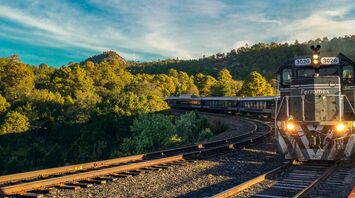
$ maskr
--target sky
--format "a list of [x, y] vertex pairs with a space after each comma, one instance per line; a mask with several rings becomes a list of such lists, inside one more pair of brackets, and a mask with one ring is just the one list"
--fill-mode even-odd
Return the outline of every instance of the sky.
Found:
[[319, 0], [299, 0], [295, 1], [279, 0], [137, 0], [27, 0], [20, 1], [5, 0], [0, 0], [0, 57], [6, 57], [17, 53], [23, 62], [37, 65], [44, 63], [53, 66], [59, 66], [74, 62], [79, 62], [91, 56], [110, 50], [115, 51], [127, 60], [146, 61], [169, 58], [192, 59], [217, 53], [230, 51], [246, 44], [250, 45], [262, 42], [287, 42], [292, 43], [296, 40], [303, 42], [312, 39], [327, 37], [329, 38], [355, 34], [355, 0], [339, 0], [335, 1]]

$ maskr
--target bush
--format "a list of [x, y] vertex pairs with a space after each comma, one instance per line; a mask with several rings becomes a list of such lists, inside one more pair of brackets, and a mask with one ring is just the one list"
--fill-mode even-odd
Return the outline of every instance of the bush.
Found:
[[189, 144], [193, 144], [197, 142], [203, 129], [210, 128], [209, 123], [206, 117], [199, 117], [197, 113], [195, 112], [187, 112], [176, 119], [176, 126], [178, 134], [182, 137], [183, 142]]
[[138, 116], [133, 122], [131, 128], [130, 126], [133, 137], [125, 138], [122, 145], [122, 150], [126, 152], [127, 155], [132, 154], [149, 152], [155, 150], [164, 149], [179, 142], [179, 139], [176, 135], [176, 129], [171, 120], [166, 116], [162, 114], [143, 114]]
[[0, 134], [17, 133], [21, 132], [25, 132], [29, 129], [30, 123], [29, 125], [29, 120], [26, 116], [15, 111], [11, 111], [6, 114], [3, 124], [0, 127]]
[[10, 105], [3, 96], [0, 95], [0, 113], [1, 113], [5, 112]]
[[213, 134], [210, 128], [206, 128], [204, 129], [203, 129], [199, 135], [198, 141], [201, 141], [209, 138], [213, 136]]

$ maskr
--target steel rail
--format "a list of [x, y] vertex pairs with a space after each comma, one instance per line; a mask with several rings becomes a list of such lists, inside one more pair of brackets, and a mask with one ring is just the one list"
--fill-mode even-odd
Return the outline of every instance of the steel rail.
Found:
[[[212, 198], [225, 198], [234, 196], [243, 191], [272, 177], [273, 176], [277, 175], [281, 171], [288, 169], [289, 166], [290, 168], [291, 162], [289, 162], [266, 173], [258, 176], [243, 183], [231, 188], [212, 196]], [[306, 187], [301, 190], [295, 195], [294, 194], [293, 198], [298, 198], [306, 196], [309, 192], [310, 192], [319, 184], [335, 171], [339, 164], [339, 160], [332, 165], [332, 166], [328, 168], [318, 177]]]
[[291, 163], [287, 163], [274, 169], [268, 172], [258, 176], [243, 183], [231, 188], [212, 196], [212, 198], [225, 198], [233, 196], [248, 188], [249, 188], [252, 186], [262, 182], [283, 170], [287, 168], [290, 164]]
[[[201, 155], [222, 150], [235, 149], [237, 145], [242, 145], [259, 140], [266, 136], [270, 133], [271, 129], [269, 126], [269, 130], [255, 133], [256, 129], [252, 130], [251, 132], [223, 140], [216, 141], [204, 144], [199, 144], [197, 145], [184, 147], [176, 149], [172, 149], [145, 154], [107, 160], [81, 164], [55, 168], [41, 170], [15, 174], [0, 177], [0, 181], [5, 182], [19, 181], [23, 183], [14, 184], [0, 187], [0, 195], [12, 195], [32, 190], [61, 184], [110, 174], [114, 173], [125, 172], [153, 166], [184, 160], [189, 157], [197, 155]], [[21, 180], [46, 176], [50, 176], [51, 175], [56, 175], [56, 177], [31, 181], [26, 181], [22, 182]], [[180, 153], [180, 155], [168, 156], [166, 155], [181, 151], [185, 153]], [[126, 163], [129, 162], [135, 162], [127, 165], [120, 165], [120, 163]], [[165, 157], [160, 157], [158, 160], [151, 157], [163, 156]], [[69, 175], [57, 175], [60, 174], [64, 174], [66, 173], [73, 173]], [[86, 172], [80, 172], [76, 173], [75, 171], [80, 171], [82, 170], [86, 170]], [[115, 167], [106, 167], [104, 166], [119, 165]], [[145, 160], [151, 158], [150, 160], [142, 161], [140, 160]]]
[[47, 176], [61, 174], [70, 172], [90, 169], [95, 168], [99, 168], [113, 165], [123, 163], [131, 162], [149, 159], [168, 156], [176, 154], [183, 152], [191, 151], [195, 151], [203, 149], [212, 147], [212, 146], [224, 144], [232, 141], [238, 139], [243, 138], [249, 136], [251, 132], [245, 134], [239, 135], [228, 139], [210, 142], [208, 143], [189, 146], [178, 148], [164, 150], [150, 153], [131, 156], [100, 161], [91, 162], [61, 167], [52, 168], [26, 172], [0, 176], [0, 183], [4, 183], [9, 182], [21, 180]]
[[224, 145], [206, 149], [178, 155], [159, 159], [155, 159], [121, 166], [104, 168], [105, 169], [92, 170], [85, 172], [77, 173], [69, 175], [65, 175], [57, 177], [45, 179], [12, 185], [8, 186], [0, 187], [0, 195], [12, 195], [18, 193], [24, 192], [41, 188], [53, 186], [70, 182], [101, 176], [107, 175], [115, 173], [120, 173], [140, 169], [173, 162], [182, 161], [186, 160], [186, 159], [195, 155], [200, 155], [204, 153], [222, 150], [231, 149], [235, 149], [235, 145], [252, 142], [261, 138], [265, 136], [265, 134], [261, 134], [253, 138], [248, 137], [240, 140], [236, 142], [225, 144]]
[[16, 184], [16, 185], [1, 187], [0, 192], [3, 195], [12, 195], [18, 193], [32, 190], [45, 187], [57, 185], [68, 182], [71, 182], [84, 179], [101, 176], [105, 175], [133, 170], [149, 167], [156, 165], [184, 160], [183, 155], [174, 156], [160, 159], [158, 159], [126, 165], [96, 170], [68, 175], [41, 180], [31, 182]]
[[330, 175], [335, 171], [338, 166], [340, 162], [341, 161], [337, 161], [330, 167], [321, 175], [314, 181], [308, 186], [301, 191], [292, 197], [295, 198], [299, 198], [303, 197], [309, 193], [311, 191], [323, 181]]
[[[30, 171], [21, 173], [17, 173], [8, 175], [0, 176], [0, 184], [3, 183], [10, 182], [27, 179], [30, 179], [38, 177], [42, 177], [61, 174], [76, 171], [91, 169], [95, 168], [99, 168], [112, 165], [137, 161], [158, 158], [165, 157], [175, 155], [184, 152], [201, 150], [202, 149], [210, 148], [214, 146], [224, 144], [229, 142], [233, 142], [235, 140], [246, 137], [257, 130], [256, 126], [252, 131], [244, 134], [235, 136], [231, 138], [200, 144], [188, 146], [177, 148], [163, 150], [149, 153], [131, 156], [112, 159], [78, 164], [61, 167], [59, 167], [44, 169], [34, 171]], [[250, 122], [250, 120], [247, 121]]]
[[113, 159], [100, 161], [86, 163], [53, 168], [39, 170], [35, 171], [31, 171], [27, 172], [8, 175], [2, 176], [0, 176], [0, 183], [4, 183], [7, 182], [20, 180], [33, 178], [47, 176], [52, 175], [61, 174], [74, 171], [85, 170], [83, 169], [99, 168], [105, 166], [109, 166], [114, 164], [125, 163], [134, 161], [143, 160], [144, 156], [145, 155], [133, 155], [135, 156], [131, 156]]

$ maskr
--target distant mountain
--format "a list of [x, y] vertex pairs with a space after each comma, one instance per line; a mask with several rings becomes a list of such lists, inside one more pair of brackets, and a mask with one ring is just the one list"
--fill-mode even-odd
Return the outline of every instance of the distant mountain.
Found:
[[95, 63], [110, 62], [117, 62], [122, 64], [126, 64], [126, 60], [118, 54], [116, 52], [112, 51], [106, 51], [101, 54], [96, 55], [89, 58], [82, 62], [83, 63], [88, 62], [86, 61], [91, 61]]

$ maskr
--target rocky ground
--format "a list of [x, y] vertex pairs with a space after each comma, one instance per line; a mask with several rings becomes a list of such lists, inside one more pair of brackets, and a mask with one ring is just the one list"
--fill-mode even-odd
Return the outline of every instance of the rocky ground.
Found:
[[[131, 177], [121, 178], [115, 181], [85, 189], [73, 190], [54, 190], [50, 193], [45, 195], [47, 197], [125, 197], [204, 197], [213, 195], [261, 174], [270, 170], [282, 164], [283, 158], [276, 153], [276, 143], [271, 137], [263, 143], [229, 153], [202, 160], [190, 161], [181, 166], [174, 166], [169, 169], [151, 172]], [[228, 130], [214, 138], [207, 140], [211, 141], [244, 133], [252, 129], [254, 125], [241, 120], [233, 115], [233, 117], [224, 115], [208, 114], [208, 118], [214, 122], [221, 120], [228, 125]]]
[[86, 189], [72, 190], [56, 190], [45, 196], [50, 197], [204, 197], [212, 195], [222, 191], [272, 169], [282, 164], [283, 158], [275, 153], [275, 146], [271, 139], [268, 142], [223, 155], [204, 160], [193, 161], [181, 166], [176, 166], [171, 169], [151, 172], [136, 176], [126, 178], [122, 178], [116, 181]]

